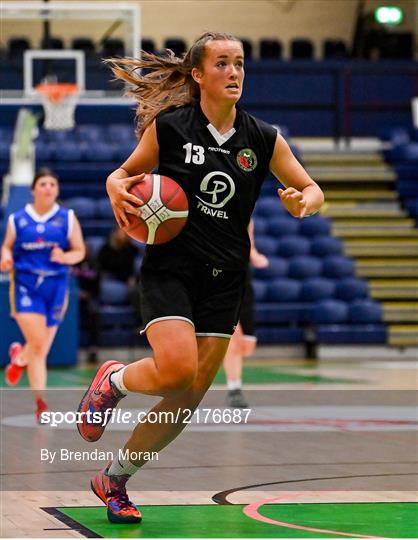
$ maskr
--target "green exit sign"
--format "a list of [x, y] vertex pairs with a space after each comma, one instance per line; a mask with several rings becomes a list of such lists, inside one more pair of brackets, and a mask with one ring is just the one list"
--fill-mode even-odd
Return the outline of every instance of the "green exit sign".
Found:
[[389, 6], [381, 6], [374, 11], [374, 16], [376, 21], [381, 24], [396, 25], [400, 24], [403, 20], [404, 17], [403, 12], [399, 7]]

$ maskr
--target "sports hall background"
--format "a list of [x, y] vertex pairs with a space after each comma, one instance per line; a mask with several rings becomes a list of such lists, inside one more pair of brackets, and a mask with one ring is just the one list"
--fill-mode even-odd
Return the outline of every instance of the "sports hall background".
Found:
[[[413, 1], [394, 2], [404, 12], [401, 24], [393, 26], [378, 24], [373, 17], [374, 9], [385, 4], [378, 1], [353, 1], [291, 0], [247, 2], [141, 2], [141, 29], [144, 48], [157, 51], [167, 45], [181, 54], [204, 29], [213, 28], [232, 32], [244, 40], [247, 60], [245, 89], [241, 104], [250, 112], [280, 127], [298, 157], [325, 192], [326, 202], [320, 215], [298, 222], [277, 205], [274, 178], [267, 179], [255, 213], [255, 229], [258, 248], [270, 258], [269, 269], [254, 271], [259, 343], [298, 346], [298, 354], [313, 356], [322, 345], [370, 345], [408, 347], [417, 345], [416, 281], [418, 240], [416, 227], [417, 209], [417, 132], [412, 123], [411, 99], [418, 94], [416, 54], [417, 4]], [[62, 180], [61, 199], [75, 209], [94, 256], [115, 224], [103, 187], [105, 177], [128, 155], [134, 145], [132, 104], [113, 106], [106, 96], [90, 107], [86, 101], [76, 109], [76, 129], [55, 132], [42, 130], [35, 140], [35, 167], [47, 165], [56, 170]], [[103, 34], [103, 26], [79, 22], [76, 30], [58, 20], [46, 25], [3, 19], [0, 84], [4, 98], [22, 91], [22, 54], [27, 48], [83, 50], [86, 54], [86, 89], [120, 96], [123, 90], [112, 82], [108, 69], [101, 64], [101, 58], [126, 53], [121, 27], [116, 24]], [[145, 343], [134, 334], [135, 320], [124, 285], [103, 279], [99, 295], [101, 347], [131, 346]], [[7, 174], [19, 100], [4, 100], [1, 123], [0, 176]], [[53, 69], [59, 80], [71, 80], [74, 76], [67, 61], [53, 60]], [[15, 194], [2, 198], [3, 225], [10, 209], [28, 196], [27, 192], [11, 203]], [[60, 358], [59, 363], [75, 363], [75, 351]], [[88, 335], [80, 333], [81, 346], [87, 345]], [[35, 78], [43, 75], [41, 62], [35, 70]], [[143, 246], [139, 246], [136, 268], [140, 265]], [[3, 348], [0, 363], [6, 361]]]
[[[241, 103], [251, 113], [279, 127], [300, 161], [325, 192], [326, 203], [318, 215], [299, 221], [288, 215], [276, 197], [277, 179], [267, 178], [254, 215], [257, 248], [271, 260], [268, 269], [254, 271], [258, 348], [246, 365], [243, 377], [244, 389], [256, 411], [252, 433], [230, 430], [188, 433], [168, 452], [166, 462], [146, 470], [134, 488], [151, 491], [140, 500], [160, 525], [146, 530], [149, 537], [173, 535], [171, 523], [182, 504], [177, 536], [281, 536], [271, 522], [294, 521], [294, 501], [304, 513], [305, 533], [308, 525], [329, 534], [343, 530], [374, 536], [415, 537], [415, 499], [409, 493], [416, 491], [416, 389], [418, 333], [418, 118], [414, 124], [412, 100], [418, 96], [418, 3], [414, 0], [227, 0], [147, 0], [132, 3], [141, 6], [141, 47], [152, 52], [168, 46], [180, 54], [205, 30], [228, 31], [243, 39], [246, 57], [245, 88]], [[31, 146], [31, 131], [17, 124], [18, 112], [25, 107], [39, 116], [39, 132], [33, 143], [32, 169], [50, 166], [61, 178], [61, 200], [76, 211], [93, 256], [97, 254], [115, 223], [104, 188], [106, 176], [121, 163], [135, 146], [133, 103], [120, 98], [124, 89], [114, 83], [100, 59], [127, 52], [126, 35], [116, 19], [107, 23], [52, 21], [47, 29], [42, 22], [2, 19], [0, 48], [0, 169], [1, 182], [0, 239], [9, 213], [25, 204], [31, 192], [18, 180], [9, 185], [13, 141], [26, 150]], [[29, 449], [54, 440], [56, 444], [78, 444], [69, 430], [54, 435], [35, 426], [25, 379], [19, 391], [1, 389], [3, 446], [1, 480], [8, 493], [4, 536], [66, 535], [56, 524], [56, 518], [74, 535], [125, 536], [133, 533], [106, 529], [101, 523], [102, 511], [87, 494], [86, 480], [96, 464], [52, 470], [40, 465]], [[45, 50], [83, 50], [86, 58], [86, 95], [80, 96], [73, 130], [48, 131], [41, 127], [42, 107], [38, 98], [23, 96], [23, 53], [31, 48]], [[50, 403], [70, 411], [96, 368], [85, 364], [92, 332], [79, 319], [77, 278], [73, 277], [68, 314], [49, 357]], [[131, 361], [139, 357], [147, 342], [136, 331], [138, 323], [127, 283], [102, 277], [96, 303], [100, 361], [113, 358]], [[260, 530], [241, 524], [242, 505], [253, 502], [250, 489], [273, 490], [272, 483], [296, 492], [281, 501], [290, 515], [276, 514], [274, 503]], [[8, 344], [19, 335], [8, 314], [8, 276], [0, 273], [0, 366], [6, 365]], [[374, 19], [374, 10], [387, 4], [402, 9], [403, 18], [399, 25], [380, 25]], [[74, 82], [74, 65], [56, 58], [48, 64], [60, 81]], [[213, 408], [225, 405], [225, 378], [220, 371], [207, 403]], [[27, 524], [14, 514], [21, 501], [25, 492]], [[120, 445], [120, 433], [109, 433], [104, 444]], [[14, 449], [21, 444], [20, 436], [25, 436], [24, 464]], [[195, 479], [185, 482], [181, 468], [198, 471]], [[40, 62], [33, 73], [39, 83], [46, 66]], [[144, 248], [139, 244], [134, 267], [139, 268]], [[263, 490], [263, 501], [278, 495]], [[150, 406], [142, 397], [131, 405]], [[198, 441], [199, 453], [187, 441]], [[246, 508], [253, 517], [258, 509]], [[45, 514], [54, 517], [44, 524]]]

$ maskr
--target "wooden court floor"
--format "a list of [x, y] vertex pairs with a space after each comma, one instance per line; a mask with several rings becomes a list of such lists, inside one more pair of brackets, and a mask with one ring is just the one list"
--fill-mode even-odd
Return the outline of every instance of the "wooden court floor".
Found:
[[[194, 417], [182, 435], [132, 478], [128, 486], [131, 499], [142, 509], [143, 521], [140, 525], [116, 526], [108, 523], [105, 508], [89, 490], [89, 478], [106, 465], [106, 456], [122, 447], [132, 427], [129, 423], [111, 423], [100, 441], [91, 444], [81, 440], [69, 414], [66, 422], [58, 422], [65, 413], [73, 413], [95, 368], [50, 370], [48, 397], [51, 411], [58, 412], [56, 425], [37, 425], [34, 420], [32, 398], [25, 382], [14, 389], [1, 388], [1, 538], [69, 538], [73, 537], [136, 538], [411, 538], [418, 538], [417, 452], [417, 363], [380, 361], [314, 363], [266, 359], [247, 363], [244, 374], [245, 392], [250, 404], [248, 418], [233, 423], [225, 403], [224, 377], [221, 372], [200, 408], [200, 418]], [[129, 395], [120, 407], [134, 418], [157, 402], [155, 398]]]

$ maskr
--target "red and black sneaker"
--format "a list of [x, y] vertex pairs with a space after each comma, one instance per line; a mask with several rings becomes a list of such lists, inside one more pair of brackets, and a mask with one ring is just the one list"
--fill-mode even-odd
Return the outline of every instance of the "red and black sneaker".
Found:
[[21, 378], [26, 367], [26, 365], [22, 365], [17, 362], [23, 350], [23, 346], [18, 342], [13, 342], [10, 346], [8, 351], [10, 362], [5, 369], [5, 379], [7, 384], [13, 386], [18, 384]]
[[108, 467], [99, 472], [91, 481], [91, 487], [96, 496], [100, 498], [107, 507], [107, 516], [110, 522], [122, 524], [133, 523], [141, 523], [142, 517], [135, 504], [130, 501], [127, 494], [125, 485], [130, 475], [110, 476], [107, 473]]
[[80, 434], [85, 440], [92, 442], [97, 441], [102, 435], [111, 416], [111, 411], [116, 407], [118, 403], [125, 396], [110, 382], [110, 375], [115, 372], [123, 368], [125, 364], [115, 361], [106, 361], [98, 370], [90, 386], [82, 399], [78, 408], [78, 412], [83, 413], [80, 419], [82, 423], [77, 423], [77, 427]]

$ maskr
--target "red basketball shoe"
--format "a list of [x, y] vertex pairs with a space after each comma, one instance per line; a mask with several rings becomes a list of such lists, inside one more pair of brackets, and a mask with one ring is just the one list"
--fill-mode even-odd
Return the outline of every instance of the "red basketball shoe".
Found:
[[5, 379], [7, 384], [12, 386], [17, 385], [21, 378], [25, 369], [26, 365], [20, 365], [17, 361], [22, 353], [23, 347], [19, 342], [13, 342], [10, 346], [8, 351], [10, 362], [5, 369]]
[[112, 476], [107, 475], [108, 467], [99, 472], [91, 481], [91, 487], [95, 495], [101, 499], [107, 507], [107, 517], [110, 522], [123, 524], [130, 523], [137, 523], [141, 522], [142, 518], [141, 514], [133, 503], [129, 499], [127, 494], [125, 485], [130, 475]]
[[42, 423], [41, 421], [41, 417], [42, 413], [47, 411], [48, 407], [46, 403], [43, 399], [39, 398], [37, 399], [36, 400], [36, 409], [35, 413], [36, 419], [38, 423]]
[[115, 372], [123, 368], [125, 364], [115, 361], [106, 361], [98, 370], [90, 386], [82, 399], [78, 408], [78, 412], [82, 413], [82, 423], [77, 423], [77, 427], [80, 434], [85, 440], [92, 442], [97, 441], [102, 435], [111, 416], [111, 410], [115, 408], [120, 400], [125, 397], [110, 381], [110, 375]]

